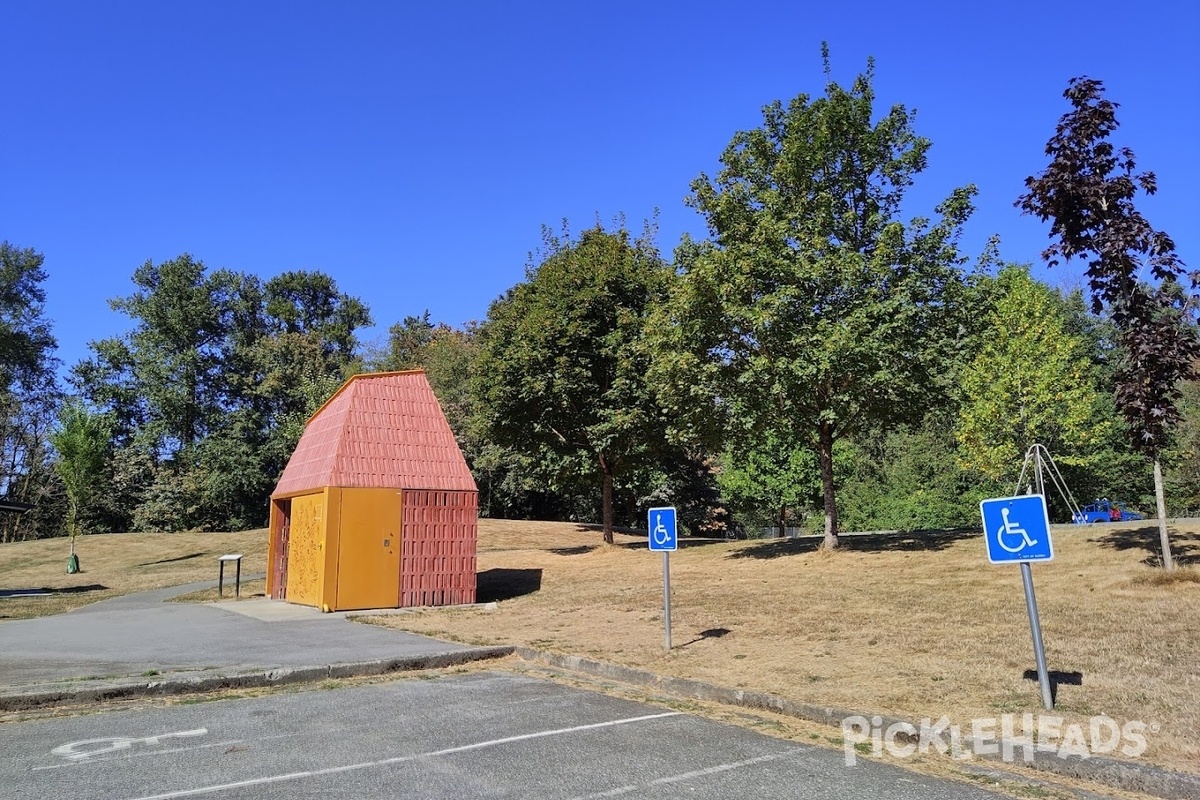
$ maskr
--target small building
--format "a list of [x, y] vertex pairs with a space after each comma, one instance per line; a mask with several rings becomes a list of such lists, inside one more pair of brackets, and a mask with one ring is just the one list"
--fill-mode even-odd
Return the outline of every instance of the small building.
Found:
[[449, 425], [422, 370], [365, 374], [352, 377], [311, 417], [271, 497], [267, 592], [270, 597], [319, 608], [325, 611], [471, 603], [475, 602], [478, 489]]

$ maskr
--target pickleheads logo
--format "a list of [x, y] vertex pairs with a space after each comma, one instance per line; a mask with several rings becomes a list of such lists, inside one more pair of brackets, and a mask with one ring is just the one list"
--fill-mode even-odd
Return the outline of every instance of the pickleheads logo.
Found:
[[907, 722], [893, 722], [885, 727], [882, 717], [849, 716], [843, 719], [841, 725], [846, 766], [854, 766], [860, 753], [881, 756], [885, 752], [899, 759], [935, 751], [959, 760], [968, 760], [976, 756], [1000, 756], [1005, 762], [1033, 762], [1036, 752], [1049, 753], [1063, 759], [1072, 757], [1085, 759], [1098, 754], [1118, 753], [1131, 758], [1139, 757], [1148, 747], [1146, 733], [1158, 733], [1159, 725], [1133, 721], [1122, 724], [1105, 715], [1093, 716], [1085, 723], [1066, 723], [1064, 717], [1026, 713], [1019, 716], [1008, 714], [997, 717], [971, 719], [965, 736], [963, 726], [953, 724], [945, 715], [936, 721], [926, 718], [917, 726]]

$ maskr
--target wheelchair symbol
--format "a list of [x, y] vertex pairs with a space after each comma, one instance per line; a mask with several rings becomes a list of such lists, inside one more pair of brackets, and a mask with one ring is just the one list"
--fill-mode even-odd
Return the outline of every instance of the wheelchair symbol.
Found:
[[[1005, 507], [1000, 509], [1003, 523], [996, 533], [996, 540], [1000, 547], [1007, 552], [1016, 554], [1028, 547], [1032, 547], [1038, 544], [1037, 540], [1031, 539], [1029, 533], [1017, 522], [1009, 520], [1009, 508]], [[1011, 542], [1016, 546], [1010, 546]], [[1017, 537], [1015, 541], [1012, 537]]]
[[671, 534], [662, 523], [661, 514], [656, 514], [655, 519], [656, 523], [652, 533], [656, 545], [660, 547], [664, 547], [670, 542]]

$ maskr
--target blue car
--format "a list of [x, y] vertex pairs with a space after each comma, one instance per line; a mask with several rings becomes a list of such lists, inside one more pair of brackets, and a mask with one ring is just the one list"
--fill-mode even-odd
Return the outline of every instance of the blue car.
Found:
[[1115, 522], [1139, 520], [1144, 520], [1143, 515], [1129, 510], [1119, 503], [1106, 499], [1099, 499], [1091, 504], [1084, 506], [1078, 514], [1074, 515], [1072, 521], [1076, 524], [1087, 524], [1107, 522]]

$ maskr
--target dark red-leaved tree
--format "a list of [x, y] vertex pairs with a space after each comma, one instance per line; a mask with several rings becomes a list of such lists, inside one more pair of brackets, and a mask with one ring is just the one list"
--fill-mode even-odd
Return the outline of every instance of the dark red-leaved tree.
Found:
[[1107, 139], [1118, 126], [1115, 103], [1104, 98], [1102, 82], [1082, 76], [1070, 80], [1065, 95], [1073, 109], [1062, 117], [1045, 150], [1051, 162], [1042, 174], [1025, 179], [1027, 191], [1015, 204], [1024, 211], [1051, 223], [1051, 244], [1042, 255], [1050, 266], [1075, 257], [1086, 261], [1094, 313], [1106, 310], [1117, 328], [1125, 356], [1116, 377], [1115, 401], [1134, 437], [1133, 445], [1152, 461], [1164, 568], [1174, 569], [1167, 529], [1160, 460], [1179, 415], [1180, 382], [1195, 377], [1200, 345], [1195, 322], [1199, 273], [1187, 271], [1167, 233], [1155, 230], [1133, 204], [1139, 191], [1151, 196], [1157, 189], [1153, 172], [1137, 173], [1133, 152], [1127, 148], [1117, 148]]

